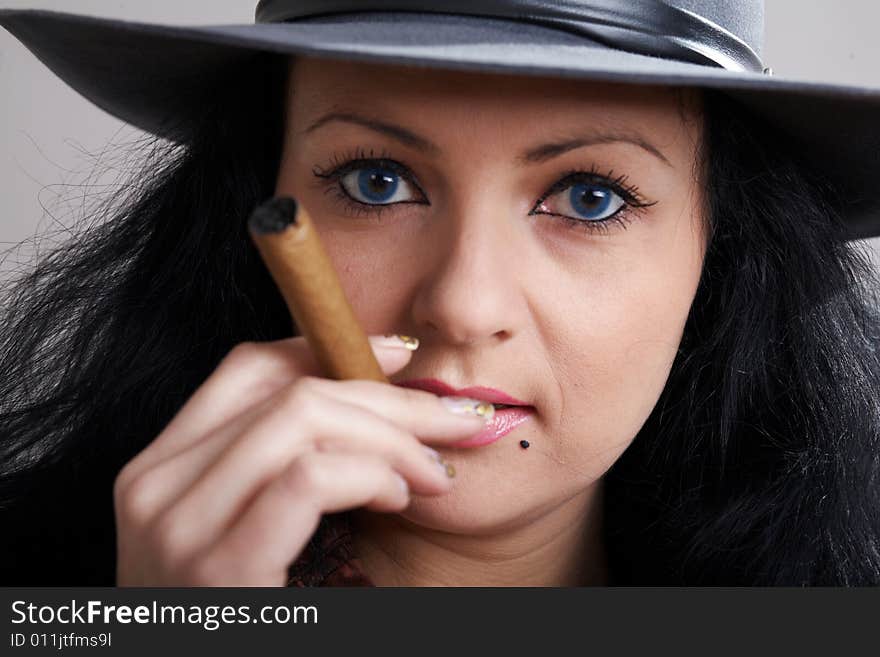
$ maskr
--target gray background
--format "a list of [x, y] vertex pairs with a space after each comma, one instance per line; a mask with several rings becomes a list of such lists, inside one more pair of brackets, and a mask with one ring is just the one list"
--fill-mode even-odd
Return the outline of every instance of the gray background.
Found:
[[[54, 76], [10, 34], [0, 28], [0, 191], [2, 198], [0, 226], [0, 280], [27, 267], [38, 250], [64, 238], [68, 226], [115, 193], [130, 162], [112, 146], [133, 143], [145, 135], [90, 104]], [[880, 17], [880, 3], [876, 0], [766, 0], [764, 61], [780, 76], [880, 86], [880, 44], [876, 32]], [[143, 21], [195, 24], [252, 23], [256, 0], [0, 0], [2, 8], [39, 8]], [[859, 242], [868, 248], [880, 268], [880, 238]]]

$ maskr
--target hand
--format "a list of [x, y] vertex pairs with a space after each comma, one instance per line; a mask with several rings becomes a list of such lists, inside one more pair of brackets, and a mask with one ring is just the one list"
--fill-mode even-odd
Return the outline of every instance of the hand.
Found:
[[[481, 417], [454, 414], [432, 393], [366, 380], [337, 381], [318, 377], [318, 366], [302, 336], [269, 343], [242, 343], [232, 350], [153, 442], [123, 467], [114, 483], [114, 500], [117, 528], [117, 586], [284, 586], [288, 570], [317, 528], [322, 515], [362, 506], [378, 512], [399, 512], [407, 507], [411, 494], [440, 495], [451, 490], [452, 481], [424, 443], [448, 444], [477, 433], [485, 424]], [[412, 352], [402, 347], [380, 346], [389, 339], [376, 336], [370, 339], [378, 362], [387, 376], [408, 364]]]

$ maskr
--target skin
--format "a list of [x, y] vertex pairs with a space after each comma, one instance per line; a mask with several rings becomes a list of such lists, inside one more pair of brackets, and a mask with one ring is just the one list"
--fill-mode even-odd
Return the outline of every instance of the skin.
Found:
[[[598, 585], [608, 580], [601, 536], [602, 477], [632, 441], [654, 407], [667, 380], [700, 276], [706, 244], [701, 176], [697, 166], [702, 130], [699, 97], [688, 90], [584, 81], [502, 76], [301, 58], [291, 68], [284, 149], [275, 193], [292, 196], [309, 210], [356, 313], [368, 335], [403, 334], [419, 337], [421, 346], [390, 381], [432, 377], [458, 387], [481, 385], [497, 388], [536, 407], [532, 419], [491, 445], [466, 450], [434, 445], [458, 471], [451, 487], [444, 494], [414, 495], [404, 510], [386, 513], [358, 507], [356, 547], [365, 571], [379, 585]], [[605, 232], [588, 232], [551, 214], [531, 214], [545, 193], [572, 169], [591, 170], [614, 179], [624, 173], [648, 207], [631, 209], [625, 227], [610, 222]], [[317, 176], [356, 156], [391, 158], [405, 166], [417, 184], [399, 187], [398, 198], [414, 201], [356, 212], [340, 198], [340, 182]], [[638, 134], [648, 148], [624, 141], [585, 144], [539, 162], [521, 163], [516, 156], [536, 145], [577, 136], [613, 133]], [[427, 151], [366, 126], [338, 119], [307, 129], [330, 112], [356, 115], [399, 126], [438, 147]], [[548, 198], [542, 210], [589, 222], [565, 203], [571, 187]]]

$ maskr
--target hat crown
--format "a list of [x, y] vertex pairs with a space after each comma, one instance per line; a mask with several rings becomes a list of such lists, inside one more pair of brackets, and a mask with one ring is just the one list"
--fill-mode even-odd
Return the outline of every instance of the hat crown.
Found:
[[255, 22], [290, 22], [326, 18], [341, 14], [400, 12], [463, 15], [503, 19], [543, 25], [578, 34], [609, 46], [656, 56], [743, 71], [762, 71], [763, 67], [760, 56], [763, 44], [764, 0], [580, 0], [446, 0], [442, 3], [431, 0], [260, 0], [255, 11]]
[[758, 56], [762, 56], [764, 41], [764, 0], [737, 0], [733, 2], [729, 0], [667, 0], [667, 4], [695, 13], [729, 31], [752, 48]]

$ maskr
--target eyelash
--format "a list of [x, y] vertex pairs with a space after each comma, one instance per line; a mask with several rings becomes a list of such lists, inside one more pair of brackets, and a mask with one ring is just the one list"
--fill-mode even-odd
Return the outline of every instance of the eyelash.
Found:
[[[613, 178], [613, 169], [602, 175], [593, 165], [590, 170], [574, 169], [568, 171], [542, 195], [534, 207], [539, 207], [547, 198], [575, 184], [582, 183], [600, 184], [620, 196], [624, 203], [615, 213], [601, 220], [589, 221], [554, 213], [530, 211], [531, 215], [543, 214], [559, 218], [570, 228], [582, 230], [587, 233], [608, 233], [613, 222], [624, 228], [634, 219], [634, 215], [655, 203], [646, 201], [641, 195], [637, 186], [626, 184], [628, 176], [624, 174]], [[422, 201], [404, 201], [388, 204], [366, 204], [352, 198], [343, 188], [339, 180], [349, 172], [368, 166], [379, 166], [391, 170], [409, 183], [426, 199], [426, 195], [405, 166], [394, 160], [383, 150], [377, 157], [372, 149], [367, 151], [359, 146], [355, 151], [341, 155], [334, 153], [330, 163], [325, 167], [313, 167], [313, 175], [326, 181], [326, 193], [331, 192], [356, 216], [373, 215], [378, 219], [385, 210], [396, 205], [412, 203], [422, 203]]]
[[368, 152], [359, 147], [356, 151], [341, 155], [334, 153], [330, 163], [325, 167], [313, 167], [313, 173], [316, 177], [327, 180], [325, 193], [335, 193], [336, 198], [344, 203], [349, 211], [355, 216], [368, 215], [374, 215], [378, 220], [384, 211], [396, 205], [418, 203], [420, 201], [410, 201], [387, 204], [366, 204], [353, 199], [342, 187], [340, 181], [348, 172], [368, 166], [380, 166], [391, 170], [415, 187], [422, 197], [426, 199], [426, 194], [410, 174], [407, 167], [390, 158], [390, 154], [383, 150], [377, 157], [372, 148]]

